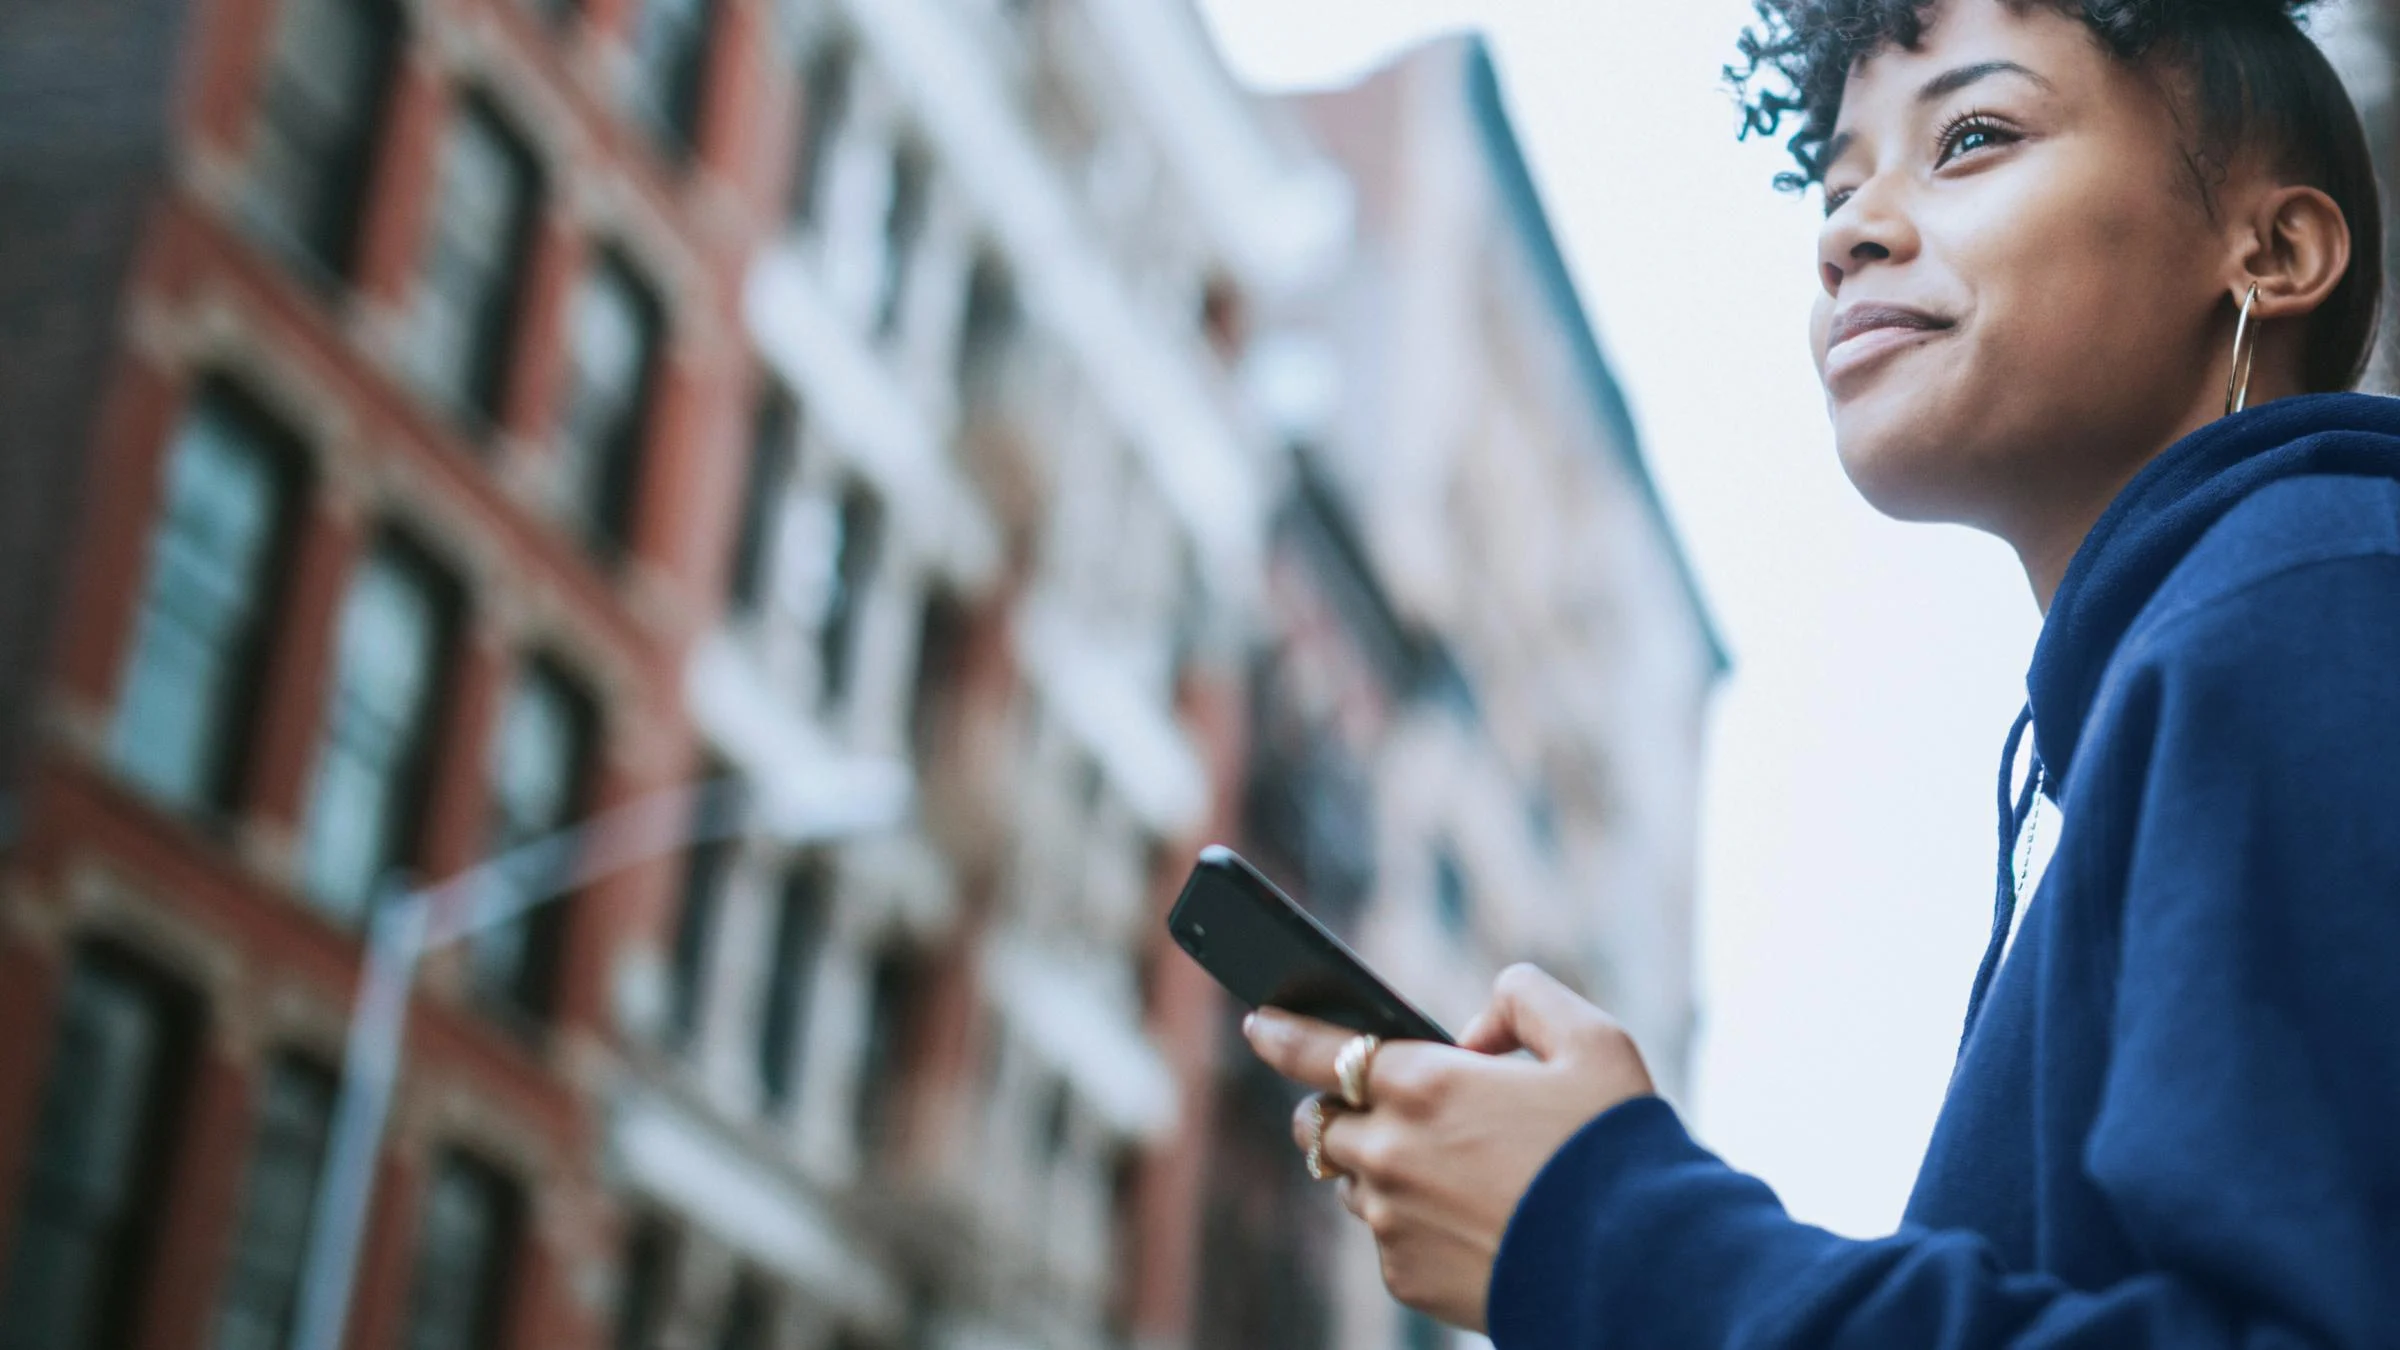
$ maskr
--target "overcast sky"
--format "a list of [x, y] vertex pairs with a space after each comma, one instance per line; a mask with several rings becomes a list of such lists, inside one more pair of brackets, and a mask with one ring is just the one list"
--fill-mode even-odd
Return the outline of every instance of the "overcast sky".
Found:
[[1694, 1106], [1701, 1135], [1737, 1165], [1765, 1176], [1800, 1216], [1852, 1233], [1888, 1232], [1896, 1222], [1948, 1074], [1964, 1000], [1989, 922], [1993, 869], [1993, 783], [2001, 739], [2018, 704], [2038, 616], [2010, 553], [1963, 530], [1891, 524], [1858, 502], [1840, 473], [1805, 344], [1818, 206], [1771, 190], [1781, 151], [1736, 141], [1737, 115], [1717, 76], [1750, 9], [1744, 0], [1202, 0], [1237, 72], [1267, 88], [1345, 83], [1419, 37], [1470, 25], [1484, 28], [1555, 225], [1644, 435], [1648, 455], [1733, 650], [1737, 669], [1714, 710], [1703, 815], [1702, 918], [1704, 1033]]

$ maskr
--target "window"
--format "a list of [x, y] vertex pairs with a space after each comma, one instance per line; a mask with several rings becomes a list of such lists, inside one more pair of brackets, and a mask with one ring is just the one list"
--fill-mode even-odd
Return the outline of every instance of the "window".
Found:
[[152, 544], [148, 579], [112, 736], [113, 761], [126, 777], [181, 808], [206, 814], [232, 806], [241, 743], [249, 727], [274, 596], [271, 580], [297, 496], [286, 441], [252, 409], [224, 389], [208, 389], [196, 402], [167, 457], [164, 503]]
[[[496, 859], [570, 827], [581, 807], [594, 720], [585, 699], [558, 673], [538, 664], [529, 669], [510, 698], [493, 743], [488, 854]], [[497, 884], [508, 888], [510, 903], [533, 906], [518, 917], [475, 934], [469, 953], [477, 991], [489, 1005], [513, 1017], [538, 1020], [548, 1015], [567, 916], [565, 906], [550, 902], [556, 879], [515, 870]]]
[[454, 593], [414, 549], [389, 541], [370, 554], [353, 580], [341, 614], [334, 656], [334, 674], [305, 831], [303, 867], [306, 890], [319, 905], [343, 920], [358, 921], [391, 871], [409, 860], [430, 755], [438, 694], [449, 645]]
[[266, 1079], [231, 1268], [220, 1306], [215, 1350], [282, 1350], [290, 1344], [292, 1322], [336, 1096], [335, 1077], [307, 1061], [286, 1057], [275, 1064]]
[[570, 375], [561, 433], [568, 506], [593, 551], [613, 559], [628, 545], [640, 471], [641, 445], [662, 322], [657, 302], [621, 259], [606, 255], [587, 277], [574, 307], [569, 345]]
[[1050, 1087], [1044, 1107], [1041, 1135], [1042, 1157], [1045, 1166], [1054, 1168], [1066, 1157], [1074, 1136], [1074, 1108], [1070, 1089], [1064, 1082], [1053, 1082]]
[[840, 42], [828, 42], [817, 49], [802, 76], [802, 121], [797, 165], [794, 172], [788, 211], [793, 224], [804, 227], [813, 224], [822, 211], [826, 172], [835, 136], [847, 112], [854, 61], [850, 47]]
[[439, 198], [419, 291], [412, 364], [421, 388], [449, 409], [486, 425], [499, 417], [522, 277], [533, 236], [541, 184], [535, 157], [485, 102], [473, 98], [457, 119], [442, 163]]
[[845, 489], [837, 514], [833, 564], [818, 637], [821, 706], [830, 711], [846, 703], [851, 687], [856, 643], [863, 613], [866, 592], [881, 551], [882, 507], [866, 487], [854, 482]]
[[460, 1153], [440, 1157], [424, 1203], [420, 1224], [415, 1279], [409, 1307], [405, 1350], [493, 1350], [499, 1344], [513, 1257], [518, 1204], [514, 1188], [496, 1172]]
[[88, 951], [75, 962], [64, 991], [49, 1080], [43, 1096], [0, 1301], [0, 1350], [91, 1350], [125, 1343], [140, 1302], [148, 1238], [158, 1225], [163, 1178], [156, 1174], [170, 1112], [179, 1091], [193, 1011], [163, 984], [114, 957]]
[[882, 952], [876, 962], [871, 978], [866, 1038], [861, 1052], [856, 1122], [857, 1137], [870, 1155], [887, 1140], [901, 1092], [923, 982], [922, 969], [914, 954], [896, 943]]
[[687, 153], [697, 141], [708, 50], [714, 15], [714, 0], [645, 0], [634, 50], [643, 113], [659, 142], [677, 155]]
[[1449, 1343], [1449, 1336], [1442, 1324], [1423, 1314], [1403, 1309], [1402, 1314], [1402, 1333], [1400, 1339], [1403, 1350], [1444, 1350]]
[[967, 658], [971, 619], [963, 603], [950, 592], [937, 590], [927, 600], [919, 627], [916, 670], [909, 715], [910, 748], [920, 769], [932, 764], [951, 725], [958, 688]]
[[787, 875], [777, 902], [767, 987], [764, 992], [758, 1048], [758, 1066], [764, 1099], [771, 1110], [780, 1110], [790, 1105], [799, 1076], [805, 1016], [818, 954], [827, 927], [830, 880], [824, 859], [814, 856], [797, 864]]
[[271, 233], [309, 265], [329, 277], [345, 277], [351, 265], [379, 127], [393, 71], [400, 17], [392, 0], [283, 0], [264, 83], [263, 105], [254, 135], [253, 166], [260, 210]]
[[1463, 937], [1469, 930], [1471, 914], [1469, 889], [1461, 866], [1455, 855], [1446, 847], [1437, 851], [1434, 861], [1434, 898], [1436, 915], [1445, 933], [1453, 937]]
[[755, 613], [763, 599], [770, 560], [773, 529], [794, 464], [796, 443], [800, 432], [800, 409], [789, 389], [772, 382], [756, 414], [752, 449], [729, 579], [729, 602], [735, 613]]
[[615, 1350], [657, 1350], [661, 1332], [674, 1301], [677, 1246], [675, 1231], [666, 1220], [654, 1213], [638, 1218], [626, 1243], [625, 1267], [620, 1288], [614, 1344]]
[[715, 1350], [767, 1350], [773, 1336], [776, 1309], [772, 1288], [755, 1272], [744, 1272], [737, 1279], [731, 1291], [715, 1343]]
[[[696, 1035], [701, 1023], [712, 950], [737, 847], [729, 822], [710, 821], [712, 811], [738, 810], [739, 790], [713, 791], [704, 792], [693, 833], [696, 841], [686, 853], [682, 898], [670, 951], [667, 1028], [670, 1045], [688, 1045]], [[729, 784], [731, 772], [719, 765], [708, 775], [710, 783]]]
[[957, 356], [956, 378], [962, 406], [971, 410], [990, 399], [997, 389], [1000, 361], [1021, 323], [1013, 282], [1004, 264], [988, 254], [979, 258], [971, 272]]
[[890, 196], [885, 217], [881, 273], [874, 331], [879, 338], [889, 338], [897, 332], [907, 296], [910, 271], [928, 216], [931, 168], [923, 149], [913, 144], [904, 144], [895, 154], [892, 167]]

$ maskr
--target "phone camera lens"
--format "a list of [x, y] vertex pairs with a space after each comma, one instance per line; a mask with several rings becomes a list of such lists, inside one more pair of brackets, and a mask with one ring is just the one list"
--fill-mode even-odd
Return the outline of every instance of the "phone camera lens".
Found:
[[1203, 955], [1206, 949], [1206, 932], [1203, 926], [1194, 924], [1184, 931], [1181, 938], [1182, 944], [1189, 953], [1196, 957]]

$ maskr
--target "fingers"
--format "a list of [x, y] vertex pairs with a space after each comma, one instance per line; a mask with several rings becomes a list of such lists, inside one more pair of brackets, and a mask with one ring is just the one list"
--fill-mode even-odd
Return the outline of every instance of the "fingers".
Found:
[[1514, 1053], [1523, 1047], [1517, 1042], [1513, 1026], [1493, 1010], [1488, 1010], [1471, 1020], [1457, 1037], [1460, 1048], [1482, 1055], [1495, 1057]]
[[1266, 1008], [1244, 1019], [1244, 1033], [1255, 1053], [1271, 1068], [1284, 1077], [1314, 1089], [1340, 1095], [1335, 1062], [1342, 1046], [1358, 1033], [1320, 1021]]
[[1382, 1180], [1382, 1168], [1389, 1160], [1384, 1133], [1370, 1116], [1350, 1111], [1333, 1096], [1320, 1094], [1302, 1102], [1292, 1117], [1293, 1144], [1305, 1155], [1318, 1138], [1312, 1105], [1321, 1101], [1324, 1119], [1319, 1157], [1327, 1171], [1345, 1178], [1364, 1176], [1371, 1181]]
[[[1503, 971], [1496, 982], [1494, 1003], [1473, 1029], [1482, 1033], [1477, 1048], [1484, 1053], [1506, 1053], [1522, 1047], [1544, 1062], [1568, 1053], [1579, 1037], [1615, 1027], [1609, 1016], [1539, 968], [1520, 963]], [[1483, 1049], [1504, 1044], [1505, 1050]]]

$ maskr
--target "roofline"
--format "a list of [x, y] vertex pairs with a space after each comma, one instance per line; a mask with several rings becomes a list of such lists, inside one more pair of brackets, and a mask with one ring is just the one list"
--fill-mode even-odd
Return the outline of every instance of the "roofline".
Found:
[[1544, 287], [1570, 334], [1579, 371], [1637, 489], [1645, 509], [1664, 542], [1710, 654], [1715, 676], [1725, 675], [1732, 661], [1692, 566], [1648, 468], [1629, 405], [1599, 345], [1597, 334], [1560, 248], [1506, 108], [1496, 68], [1484, 37], [1471, 33], [1467, 42], [1466, 79], [1469, 99], [1499, 187]]

